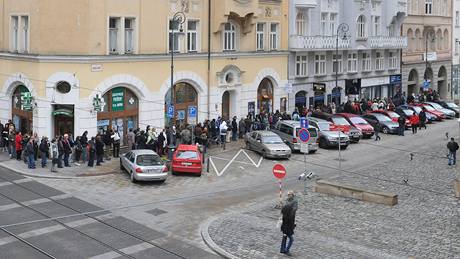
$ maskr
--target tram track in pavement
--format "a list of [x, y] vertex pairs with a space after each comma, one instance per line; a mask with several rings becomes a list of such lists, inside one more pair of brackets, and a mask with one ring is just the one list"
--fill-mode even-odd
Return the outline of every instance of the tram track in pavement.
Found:
[[[62, 203], [57, 200], [53, 199], [35, 191], [30, 188], [25, 187], [15, 182], [5, 178], [0, 175], [0, 179], [11, 184], [28, 191], [44, 199], [46, 199], [68, 209], [76, 212], [75, 216], [78, 215], [86, 217], [133, 238], [157, 248], [177, 258], [187, 258], [170, 250], [143, 238], [137, 235], [103, 221], [94, 216], [90, 216], [91, 212], [82, 212], [72, 207]], [[77, 232], [79, 234], [85, 236], [99, 244], [111, 250], [120, 256], [130, 258], [136, 258], [124, 252], [121, 249], [117, 248], [90, 235], [74, 227], [69, 226], [65, 223], [53, 218], [46, 214], [16, 199], [0, 193], [0, 197], [13, 201], [22, 207], [32, 211], [48, 219], [48, 222], [55, 222], [66, 229]], [[19, 235], [7, 230], [7, 227], [1, 225], [0, 229], [17, 240], [23, 243], [44, 255], [50, 258], [59, 258], [46, 251], [46, 250], [37, 246], [23, 238]]]

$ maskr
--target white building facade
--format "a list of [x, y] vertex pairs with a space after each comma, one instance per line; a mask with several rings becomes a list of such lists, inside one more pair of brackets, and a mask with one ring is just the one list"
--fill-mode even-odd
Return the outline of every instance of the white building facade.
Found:
[[460, 100], [460, 57], [459, 53], [460, 41], [460, 0], [453, 0], [452, 17], [453, 17], [452, 28], [452, 47], [453, 45], [452, 54], [452, 97], [456, 100]]
[[[292, 86], [292, 90], [289, 95], [289, 108], [292, 112], [296, 108], [324, 105], [333, 102], [340, 105], [349, 98], [382, 98], [394, 96], [396, 92], [401, 90], [400, 57], [402, 48], [407, 46], [407, 37], [402, 37], [400, 29], [407, 12], [407, 1], [393, 0], [295, 0], [290, 2], [289, 45], [290, 50], [289, 71], [289, 81]], [[345, 26], [345, 31], [338, 33]]]

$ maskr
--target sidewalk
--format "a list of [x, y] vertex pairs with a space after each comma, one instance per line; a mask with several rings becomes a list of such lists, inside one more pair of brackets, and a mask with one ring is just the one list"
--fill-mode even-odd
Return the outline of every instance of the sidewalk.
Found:
[[0, 167], [5, 168], [20, 174], [32, 177], [46, 178], [65, 179], [69, 179], [83, 177], [98, 176], [116, 173], [119, 171], [119, 158], [113, 158], [109, 161], [104, 162], [101, 166], [88, 167], [86, 163], [79, 165], [75, 163], [71, 163], [71, 167], [57, 168], [58, 172], [54, 173], [50, 172], [51, 162], [49, 159], [47, 166], [44, 168], [41, 167], [41, 159], [36, 160], [36, 169], [28, 169], [27, 165], [22, 161], [24, 160], [18, 161], [15, 159], [10, 159], [8, 153], [4, 152], [0, 152]]

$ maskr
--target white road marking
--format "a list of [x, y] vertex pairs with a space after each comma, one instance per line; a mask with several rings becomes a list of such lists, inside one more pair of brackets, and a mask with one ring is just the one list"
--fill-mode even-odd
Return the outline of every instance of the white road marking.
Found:
[[23, 179], [15, 180], [12, 182], [16, 183], [20, 183], [31, 182], [35, 180], [29, 178], [25, 178]]
[[119, 250], [123, 252], [123, 253], [130, 254], [138, 253], [138, 252], [146, 250], [154, 247], [154, 246], [148, 243], [144, 242], [142, 243], [128, 247]]
[[112, 259], [117, 258], [122, 256], [118, 253], [114, 251], [110, 251], [112, 252], [109, 252], [94, 256], [88, 258], [91, 259]]
[[11, 185], [14, 183], [8, 182], [1, 182], [0, 185], [0, 187], [5, 186]]
[[38, 199], [27, 201], [22, 202], [23, 205], [26, 206], [34, 205], [48, 202], [51, 202], [51, 200], [47, 198], [41, 198], [39, 199]]
[[[209, 161], [215, 172], [216, 172], [217, 176], [221, 176], [228, 168], [234, 162], [248, 165], [252, 165], [256, 167], [256, 168], [260, 167], [263, 157], [261, 157], [257, 163], [247, 154], [245, 150], [241, 149], [230, 159], [224, 159], [224, 158], [209, 156]], [[213, 159], [217, 159], [227, 161], [229, 161], [221, 171], [217, 170], [217, 169], [213, 161]], [[241, 153], [245, 153], [243, 154], [249, 159], [251, 163], [249, 163], [241, 161], [236, 160], [236, 159]], [[242, 168], [244, 171], [244, 167], [239, 167]]]
[[4, 211], [20, 207], [22, 207], [18, 204], [14, 203], [13, 204], [9, 204], [0, 206], [0, 211]]

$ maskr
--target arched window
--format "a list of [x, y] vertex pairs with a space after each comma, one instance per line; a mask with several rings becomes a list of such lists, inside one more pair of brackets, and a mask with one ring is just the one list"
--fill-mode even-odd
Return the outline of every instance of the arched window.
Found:
[[421, 51], [423, 49], [422, 45], [423, 43], [421, 42], [423, 42], [421, 37], [421, 33], [419, 29], [416, 29], [415, 34], [415, 47], [416, 51]]
[[235, 25], [229, 22], [227, 24], [226, 22], [224, 26], [223, 37], [223, 50], [226, 51], [232, 51], [236, 50], [236, 29]]
[[414, 35], [412, 29], [409, 29], [407, 32], [408, 46], [408, 50], [412, 52], [412, 51], [416, 50], [414, 49], [416, 48], [414, 43], [415, 43]]
[[367, 36], [366, 23], [366, 19], [364, 15], [360, 15], [357, 20], [357, 37], [360, 38], [366, 38]]
[[443, 40], [444, 44], [444, 49], [447, 50], [449, 49], [450, 42], [449, 37], [449, 33], [447, 29], [445, 29], [444, 32]]
[[296, 29], [297, 35], [305, 36], [308, 34], [307, 21], [304, 14], [301, 12], [300, 11], [297, 15], [296, 20]]
[[436, 34], [437, 49], [440, 50], [443, 48], [443, 44], [442, 33], [441, 29], [438, 29], [437, 33]]

